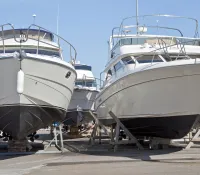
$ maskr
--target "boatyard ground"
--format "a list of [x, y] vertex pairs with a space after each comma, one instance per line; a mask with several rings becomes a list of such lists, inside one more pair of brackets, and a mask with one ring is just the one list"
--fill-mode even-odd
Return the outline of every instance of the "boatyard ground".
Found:
[[[62, 175], [70, 174], [77, 175], [81, 174], [94, 175], [106, 174], [111, 175], [150, 174], [154, 175], [161, 174], [174, 174], [178, 175], [195, 174], [200, 174], [200, 147], [192, 148], [188, 150], [177, 147], [169, 148], [161, 150], [137, 150], [133, 145], [129, 145], [120, 146], [116, 153], [109, 146], [103, 143], [101, 145], [97, 144], [93, 146], [88, 145], [88, 139], [74, 139], [76, 140], [67, 141], [68, 148], [70, 145], [77, 148], [75, 152], [67, 151], [63, 154], [59, 153], [46, 153], [40, 154], [30, 153], [22, 155], [14, 154], [10, 155], [4, 152], [0, 153], [0, 175], [23, 175], [21, 174], [30, 175], [55, 175], [53, 174]], [[50, 150], [55, 152], [56, 151], [55, 147], [51, 147]], [[67, 149], [66, 143], [65, 146]]]
[[137, 151], [120, 152], [114, 153], [103, 153], [93, 154], [65, 153], [64, 155], [56, 154], [30, 155], [17, 157], [1, 156], [0, 167], [1, 171], [0, 172], [1, 175], [19, 175], [23, 174], [32, 175], [52, 175], [57, 174], [62, 175], [69, 174], [77, 175], [81, 174], [94, 175], [106, 174], [113, 175], [148, 174], [156, 175], [157, 174], [174, 174], [178, 175], [180, 174], [184, 175], [189, 174], [200, 174], [199, 170], [200, 164], [200, 151], [197, 149], [192, 149], [188, 151], [179, 151], [171, 153], [167, 151], [142, 151], [138, 153]]

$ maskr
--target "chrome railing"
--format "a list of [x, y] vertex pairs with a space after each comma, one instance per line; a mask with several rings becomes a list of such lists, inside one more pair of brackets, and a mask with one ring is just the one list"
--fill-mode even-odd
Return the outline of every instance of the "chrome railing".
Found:
[[[152, 58], [150, 63], [152, 64], [157, 62], [154, 62], [155, 56], [158, 55], [164, 55], [168, 57], [171, 61], [177, 60], [179, 58], [192, 59], [196, 60], [194, 62], [195, 65], [197, 62], [197, 57], [193, 58], [189, 57], [191, 56], [187, 54], [185, 46], [186, 45], [191, 42], [191, 40], [182, 42], [180, 40], [178, 43], [167, 45], [163, 39], [158, 37], [157, 36], [159, 49], [152, 46], [154, 49], [144, 54], [138, 54], [138, 55], [133, 53], [128, 55], [133, 56], [136, 61], [140, 58], [147, 55], [152, 55]], [[176, 46], [178, 50], [180, 51], [172, 54], [176, 54], [176, 58], [174, 59], [173, 60], [171, 54], [168, 49], [173, 47]], [[104, 71], [100, 73], [100, 80], [104, 82], [105, 82], [105, 84], [101, 84], [100, 89], [103, 88], [106, 83], [107, 81], [108, 83], [110, 79], [104, 81], [102, 80], [102, 76], [105, 72], [106, 74], [105, 69]], [[193, 39], [192, 42], [199, 42], [199, 45], [198, 45], [200, 48], [200, 38], [198, 39]], [[117, 72], [112, 72], [112, 77], [117, 75]], [[128, 70], [126, 68], [126, 65], [122, 65], [124, 70]], [[137, 64], [135, 62], [134, 67], [133, 71], [135, 69]], [[106, 68], [106, 70], [111, 70], [107, 68]], [[140, 64], [142, 64], [141, 62]]]
[[[16, 34], [16, 31], [12, 24], [8, 23], [0, 26], [1, 30], [1, 36], [0, 41], [2, 41], [3, 54], [4, 53], [6, 53], [6, 46], [5, 41], [12, 38], [19, 44], [20, 50], [23, 42], [24, 43], [28, 41], [29, 39], [33, 40], [37, 42], [37, 43], [38, 44], [33, 46], [36, 47], [36, 54], [39, 54], [40, 49], [42, 49], [41, 43], [46, 46], [51, 46], [51, 48], [47, 48], [50, 50], [52, 48], [58, 51], [60, 54], [61, 59], [63, 59], [62, 54], [63, 56], [63, 48], [62, 48], [60, 43], [62, 42], [67, 45], [67, 49], [70, 58], [70, 62], [73, 64], [74, 64], [76, 60], [77, 54], [76, 50], [72, 44], [60, 36], [40, 26], [34, 24], [30, 25], [27, 29], [20, 29], [25, 33], [21, 34]], [[46, 32], [52, 35], [54, 39], [55, 37], [57, 38], [57, 42], [53, 41], [54, 40], [41, 39], [41, 31], [44, 32]], [[37, 30], [38, 32], [38, 38], [29, 37], [32, 29]], [[9, 30], [11, 31], [9, 35], [10, 36], [5, 36], [5, 32], [7, 31]], [[5, 30], [5, 27], [10, 28]], [[11, 34], [12, 32], [12, 36]]]
[[17, 41], [15, 35], [15, 31], [13, 25], [9, 23], [1, 25], [0, 26], [2, 34], [1, 38], [0, 36], [0, 41], [2, 41], [3, 45], [3, 52], [4, 54], [6, 49], [5, 46], [5, 42], [4, 29], [6, 27], [10, 27], [13, 33], [13, 37], [15, 41]]
[[[119, 27], [117, 27], [113, 28], [112, 33], [112, 35], [110, 41], [112, 42], [112, 46], [111, 51], [115, 45], [115, 42], [117, 45], [117, 42], [118, 42], [120, 37], [122, 37], [124, 34], [126, 37], [126, 32], [123, 30], [126, 29], [135, 28], [136, 30], [137, 36], [139, 33], [138, 29], [141, 27], [154, 28], [158, 29], [162, 29], [178, 31], [183, 38], [183, 33], [180, 29], [171, 27], [159, 26], [157, 22], [157, 25], [154, 25], [138, 24], [143, 22], [139, 21], [136, 25], [126, 26], [124, 25], [127, 20], [131, 20], [133, 19], [135, 20], [136, 18], [140, 20], [141, 19], [143, 20], [148, 19], [154, 17], [154, 18], [161, 17], [170, 18], [179, 19], [183, 19], [190, 20], [196, 23], [195, 24], [194, 38], [197, 38], [199, 36], [198, 29], [198, 20], [197, 20], [194, 18], [187, 17], [181, 16], [169, 15], [163, 14], [165, 15], [159, 14], [152, 14], [154, 15], [149, 15], [135, 16], [127, 17], [123, 19]], [[116, 34], [119, 37], [116, 42], [114, 41]], [[116, 29], [118, 32], [115, 34]]]

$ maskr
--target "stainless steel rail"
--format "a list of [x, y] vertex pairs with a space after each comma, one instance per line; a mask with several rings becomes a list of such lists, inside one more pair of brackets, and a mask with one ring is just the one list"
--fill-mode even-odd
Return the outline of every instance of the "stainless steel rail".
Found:
[[[12, 24], [8, 23], [6, 24], [0, 25], [1, 31], [0, 30], [1, 34], [0, 41], [2, 41], [3, 54], [4, 53], [6, 53], [6, 46], [5, 41], [13, 38], [15, 42], [19, 43], [20, 48], [21, 50], [21, 47], [22, 43], [26, 43], [29, 39], [36, 41], [37, 41], [36, 50], [36, 54], [39, 54], [39, 51], [41, 47], [41, 43], [46, 44], [44, 45], [50, 46], [54, 49], [58, 50], [59, 51], [61, 55], [60, 54], [61, 59], [63, 59], [62, 54], [62, 49], [60, 43], [62, 41], [66, 44], [67, 44], [69, 51], [70, 61], [73, 65], [75, 63], [77, 55], [77, 52], [74, 46], [69, 42], [60, 36], [40, 26], [34, 24], [30, 25], [27, 29], [21, 29], [26, 32], [23, 35], [23, 37], [21, 33], [19, 37], [16, 33], [16, 31]], [[52, 34], [55, 38], [55, 36], [58, 38], [57, 43], [53, 41], [49, 41], [41, 38], [40, 33], [41, 35], [41, 31], [44, 32], [46, 32]], [[30, 31], [33, 29], [38, 30], [38, 39], [30, 37]], [[12, 35], [6, 36], [5, 35], [5, 31], [9, 31], [7, 30], [11, 30]], [[5, 30], [6, 26], [8, 28], [10, 28]], [[1, 47], [1, 43], [0, 45]], [[49, 49], [51, 49], [50, 47]]]

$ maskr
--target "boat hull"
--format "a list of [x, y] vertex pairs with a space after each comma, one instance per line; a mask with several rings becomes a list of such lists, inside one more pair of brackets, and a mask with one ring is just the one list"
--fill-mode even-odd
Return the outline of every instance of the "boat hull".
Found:
[[[110, 110], [129, 128], [132, 133], [137, 135], [167, 138], [173, 139], [174, 138], [180, 138], [187, 134], [193, 126], [198, 118], [200, 111], [199, 105], [200, 103], [200, 95], [198, 92], [200, 88], [200, 64], [192, 64], [190, 65], [185, 65], [171, 66], [146, 70], [136, 73], [130, 74], [116, 81], [102, 91], [98, 96], [95, 102], [95, 107], [97, 111], [97, 116], [104, 124], [109, 125], [115, 123], [108, 114]], [[178, 129], [174, 129], [176, 125]], [[163, 129], [163, 133], [159, 131]], [[179, 129], [179, 124], [181, 125]]]
[[24, 138], [28, 135], [42, 128], [44, 128], [48, 126], [52, 123], [56, 121], [60, 121], [63, 120], [63, 117], [66, 113], [66, 111], [62, 109], [49, 107], [37, 106], [26, 106], [28, 105], [22, 106], [17, 105], [15, 106], [8, 106], [0, 107], [0, 117], [1, 115], [0, 122], [0, 126], [1, 130], [2, 130], [13, 138], [19, 140]]
[[[57, 63], [50, 59], [40, 59], [33, 57], [28, 57], [21, 60], [10, 57], [12, 58], [0, 59], [0, 78], [1, 82], [3, 82], [0, 86], [0, 130], [10, 135], [14, 139], [21, 139], [41, 128], [45, 127], [51, 124], [56, 121], [60, 121], [64, 120], [69, 102], [71, 98], [74, 86], [74, 82], [76, 78], [76, 74], [73, 68], [69, 65], [62, 63]], [[19, 80], [18, 73], [20, 70], [24, 73], [24, 77], [22, 82], [20, 86], [22, 86], [22, 92], [19, 92]], [[68, 78], [66, 78], [66, 74], [71, 71], [71, 76]]]
[[90, 122], [93, 119], [89, 111], [94, 111], [94, 101], [98, 92], [97, 90], [91, 90], [83, 88], [75, 88], [70, 102], [64, 123], [66, 125], [78, 125]]
[[[196, 121], [200, 118], [199, 115], [189, 115], [187, 116], [179, 116], [161, 117], [153, 118], [149, 117], [145, 118], [125, 118], [121, 120], [123, 124], [134, 136], [138, 137], [142, 136], [153, 137], [165, 138], [174, 139], [182, 138], [189, 133], [192, 127]], [[109, 125], [114, 122], [108, 119], [102, 119], [101, 122], [107, 125]]]

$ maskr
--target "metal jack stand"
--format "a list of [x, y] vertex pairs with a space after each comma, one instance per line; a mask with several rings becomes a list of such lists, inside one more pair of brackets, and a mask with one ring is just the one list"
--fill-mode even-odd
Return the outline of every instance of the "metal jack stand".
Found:
[[195, 142], [200, 142], [200, 137], [199, 139], [200, 133], [200, 128], [198, 128], [195, 134], [189, 141], [189, 142], [185, 148], [185, 149], [189, 149], [193, 146]]
[[[111, 143], [112, 144], [114, 145], [114, 151], [116, 151], [118, 147], [118, 145], [125, 144], [135, 143], [137, 146], [139, 150], [143, 150], [144, 149], [143, 147], [138, 141], [130, 132], [120, 121], [111, 110], [109, 113], [109, 114], [114, 120], [116, 122], [115, 135], [115, 141], [114, 138], [113, 130], [112, 132], [113, 138], [112, 136]], [[129, 138], [129, 140], [127, 141], [120, 141], [119, 138], [120, 128], [122, 128]]]
[[[37, 152], [39, 153], [43, 153], [47, 152], [45, 153], [49, 152], [48, 153], [52, 151], [47, 151], [48, 148], [51, 147], [51, 146], [53, 142], [55, 143], [55, 147], [57, 148], [60, 153], [63, 153], [65, 149], [64, 146], [63, 141], [63, 137], [62, 128], [63, 124], [60, 123], [59, 126], [54, 126], [53, 130], [54, 136], [54, 137], [47, 146], [46, 146], [44, 150], [40, 151]], [[58, 140], [58, 136], [60, 136], [59, 141]], [[57, 132], [57, 128], [59, 129]]]
[[[89, 111], [91, 116], [93, 117], [95, 121], [95, 125], [92, 132], [89, 142], [89, 144], [94, 145], [96, 139], [99, 139], [99, 144], [101, 144], [101, 139], [104, 138], [111, 138], [111, 136], [109, 132], [105, 126], [101, 124], [101, 123], [95, 115], [90, 111]], [[102, 128], [107, 136], [105, 136], [103, 137], [101, 133], [101, 130]]]
[[[193, 138], [189, 137], [189, 142], [185, 148], [186, 149], [190, 149], [195, 143], [196, 142], [200, 142], [200, 126], [199, 128], [200, 122], [200, 115], [199, 115], [196, 120], [193, 128], [195, 132], [195, 135], [194, 132], [191, 131], [189, 134], [189, 136], [193, 136], [191, 137]], [[194, 137], [193, 135], [194, 133]]]
[[[93, 117], [95, 121], [95, 126], [91, 135], [89, 142], [92, 145], [94, 145], [95, 141], [95, 139], [99, 139], [99, 143], [101, 143], [101, 139], [105, 138], [109, 138], [111, 139], [110, 142], [111, 145], [114, 145], [114, 151], [116, 151], [118, 147], [118, 145], [125, 144], [135, 143], [137, 145], [138, 149], [142, 150], [144, 149], [143, 147], [138, 141], [129, 131], [120, 121], [114, 114], [114, 113], [110, 111], [109, 113], [110, 115], [116, 123], [116, 124], [115, 132], [112, 124], [111, 133], [109, 132], [105, 126], [101, 124], [101, 123], [95, 115], [91, 112], [90, 112]], [[120, 141], [119, 136], [120, 132], [120, 128], [122, 128], [129, 138], [129, 140], [125, 141]], [[101, 130], [102, 128], [107, 136], [107, 137], [101, 135]], [[98, 137], [97, 135], [98, 133]]]

